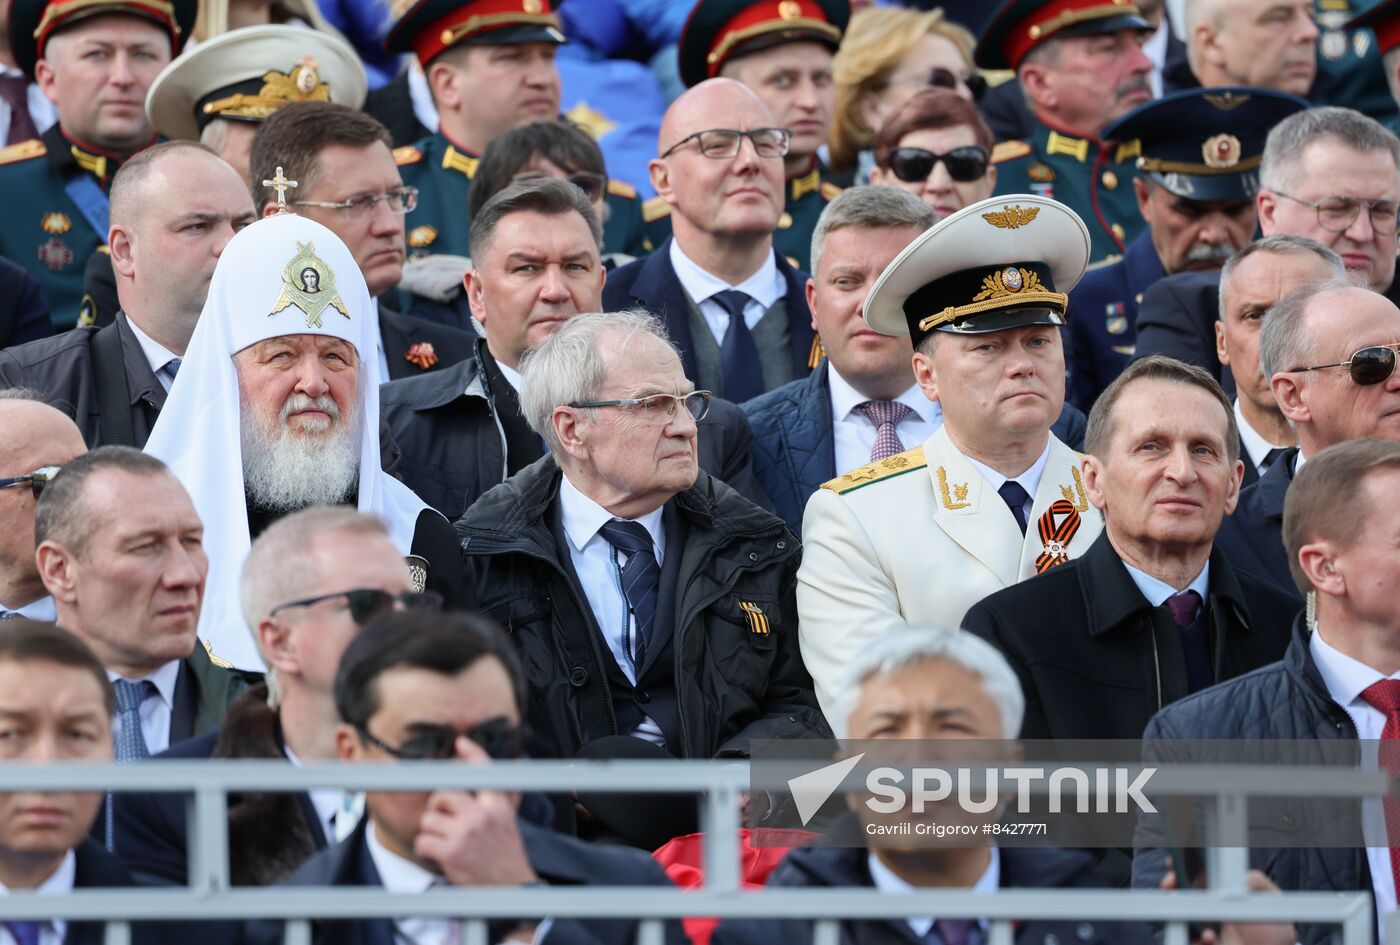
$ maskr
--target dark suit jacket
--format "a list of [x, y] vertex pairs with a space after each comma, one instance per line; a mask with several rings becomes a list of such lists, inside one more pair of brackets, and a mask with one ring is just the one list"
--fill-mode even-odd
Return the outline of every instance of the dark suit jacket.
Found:
[[[537, 874], [550, 885], [577, 886], [670, 886], [663, 869], [645, 853], [629, 848], [591, 845], [517, 820], [528, 859]], [[366, 817], [351, 836], [311, 858], [285, 882], [289, 886], [373, 887], [382, 885], [366, 843]], [[598, 919], [580, 920], [556, 918], [547, 939], [553, 945], [621, 945], [636, 940], [636, 922], [629, 920]], [[353, 921], [323, 921], [313, 925], [313, 945], [396, 945], [392, 921], [385, 919]], [[283, 940], [280, 923], [250, 922], [245, 940], [248, 945], [275, 945]], [[665, 941], [670, 945], [683, 945], [687, 940], [679, 922], [666, 922]]]
[[[772, 508], [799, 535], [806, 501], [824, 483], [836, 477], [828, 361], [823, 359], [811, 374], [751, 400], [741, 406], [753, 431], [753, 472], [760, 486], [772, 502]], [[1050, 432], [1076, 451], [1082, 448], [1086, 419], [1082, 412], [1067, 402]]]
[[1242, 490], [1235, 511], [1223, 521], [1216, 542], [1238, 569], [1265, 580], [1283, 592], [1299, 600], [1299, 593], [1290, 572], [1282, 535], [1282, 522], [1285, 497], [1292, 480], [1298, 452], [1296, 447], [1281, 455], [1255, 483]]
[[[1027, 705], [1021, 735], [1027, 739], [1137, 739], [1156, 710], [1189, 694], [1185, 663], [1177, 628], [1166, 606], [1151, 607], [1126, 570], [1105, 531], [1081, 558], [987, 597], [968, 612], [962, 625], [1000, 648], [1020, 678]], [[1297, 602], [1264, 583], [1236, 570], [1218, 547], [1211, 552], [1208, 609], [1215, 682], [1221, 682], [1281, 658], [1287, 644]]]
[[[123, 866], [97, 842], [86, 838], [74, 851], [76, 869], [74, 883], [74, 889], [119, 888], [132, 887], [136, 884]], [[195, 930], [187, 923], [139, 923], [132, 924], [132, 937], [134, 945], [176, 945], [189, 941]], [[63, 945], [103, 945], [105, 933], [105, 922], [70, 922], [67, 927]], [[229, 940], [216, 935], [213, 940], [204, 939], [205, 945]]]
[[54, 333], [48, 307], [42, 296], [37, 278], [20, 266], [5, 258], [0, 258], [0, 349], [47, 337]]
[[[396, 311], [380, 303], [378, 307], [380, 331], [391, 376], [384, 381], [416, 376], [444, 369], [471, 356], [476, 337], [476, 333]], [[426, 368], [406, 358], [414, 344], [430, 344], [437, 361]]]
[[[476, 499], [507, 477], [507, 441], [498, 420], [501, 410], [516, 409], [510, 399], [496, 396], [479, 359], [485, 349], [484, 339], [478, 339], [474, 356], [430, 375], [395, 381], [380, 388], [381, 419], [386, 422], [401, 453], [396, 473], [418, 496], [452, 520], [459, 518]], [[772, 507], [752, 471], [750, 428], [741, 410], [727, 401], [713, 399], [707, 416], [699, 423], [698, 452], [700, 467], [764, 508]]]
[[1067, 369], [1067, 397], [1074, 405], [1087, 412], [1102, 391], [1128, 366], [1134, 354], [1139, 298], [1166, 274], [1151, 240], [1151, 230], [1145, 230], [1127, 244], [1123, 257], [1112, 263], [1091, 268], [1070, 293], [1070, 313], [1065, 331]]
[[[649, 255], [619, 268], [610, 274], [604, 287], [603, 302], [605, 310], [614, 311], [636, 306], [646, 308], [665, 323], [669, 336], [680, 351], [686, 376], [694, 379], [698, 372], [689, 320], [689, 305], [686, 294], [670, 261], [670, 237]], [[815, 335], [805, 296], [806, 274], [795, 269], [779, 254], [775, 252], [776, 264], [787, 285], [786, 302], [795, 379], [805, 377], [810, 373], [809, 364]]]

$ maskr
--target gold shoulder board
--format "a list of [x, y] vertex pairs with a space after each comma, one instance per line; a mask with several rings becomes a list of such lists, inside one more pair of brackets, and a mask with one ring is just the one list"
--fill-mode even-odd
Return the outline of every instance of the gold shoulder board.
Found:
[[923, 452], [923, 446], [919, 446], [905, 452], [860, 467], [823, 484], [821, 488], [843, 494], [885, 479], [892, 478], [918, 469], [925, 468], [927, 464]]
[[46, 155], [47, 148], [41, 139], [29, 139], [0, 149], [0, 165], [8, 164], [39, 157]]
[[1085, 272], [1089, 272], [1094, 271], [1119, 263], [1123, 258], [1121, 254], [1111, 254], [1098, 261], [1091, 263], [1086, 267]]
[[410, 145], [394, 149], [392, 153], [397, 166], [403, 166], [417, 163], [422, 160], [423, 155], [421, 151], [414, 146]]
[[611, 195], [628, 199], [637, 199], [637, 192], [634, 187], [624, 182], [609, 178], [607, 186], [607, 191]]
[[651, 223], [670, 215], [671, 208], [662, 197], [658, 196], [645, 201], [642, 208], [644, 222]]
[[1029, 144], [1024, 141], [1001, 141], [993, 147], [990, 159], [992, 164], [996, 164], [1022, 157], [1032, 153], [1032, 149]]
[[822, 197], [829, 202], [833, 200], [842, 193], [843, 188], [835, 183], [824, 181], [820, 187], [820, 192]]

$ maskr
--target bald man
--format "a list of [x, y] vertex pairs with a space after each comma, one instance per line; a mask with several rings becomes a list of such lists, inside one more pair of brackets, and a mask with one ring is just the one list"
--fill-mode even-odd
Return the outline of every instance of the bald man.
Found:
[[39, 390], [47, 402], [73, 404], [79, 429], [88, 445], [143, 446], [164, 402], [205, 301], [214, 267], [231, 236], [255, 218], [251, 195], [238, 173], [209, 150], [194, 142], [174, 141], [142, 151], [123, 165], [112, 184], [109, 246], [121, 310], [105, 328], [84, 327], [0, 352], [0, 387], [23, 386]]
[[692, 87], [672, 104], [662, 121], [657, 157], [648, 164], [652, 185], [671, 210], [673, 235], [649, 256], [612, 272], [604, 285], [603, 304], [608, 312], [642, 306], [662, 319], [681, 354], [686, 375], [699, 388], [738, 403], [811, 373], [814, 334], [804, 288], [806, 278], [773, 249], [773, 236], [784, 207], [784, 161], [790, 139], [761, 99], [749, 88], [733, 79], [715, 78]]
[[45, 589], [35, 564], [34, 521], [37, 495], [54, 470], [87, 450], [80, 432], [69, 417], [40, 401], [32, 390], [10, 389], [0, 391], [0, 441], [6, 445], [0, 463], [0, 621], [21, 617], [43, 621], [55, 620], [54, 604]]
[[1314, 0], [1188, 0], [1185, 7], [1186, 38], [1190, 68], [1202, 86], [1249, 86], [1307, 96], [1317, 74], [1317, 41], [1319, 34], [1314, 12]]

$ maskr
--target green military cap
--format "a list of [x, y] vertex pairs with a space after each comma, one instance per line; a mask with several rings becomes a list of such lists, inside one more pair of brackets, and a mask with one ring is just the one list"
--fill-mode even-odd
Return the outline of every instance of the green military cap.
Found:
[[827, 45], [834, 51], [838, 46], [850, 16], [849, 0], [699, 0], [690, 13], [680, 39], [678, 57], [681, 78], [688, 87], [718, 75], [725, 62], [736, 57], [787, 42], [814, 41]]
[[167, 66], [153, 82], [146, 99], [146, 114], [157, 131], [169, 139], [197, 139], [205, 127], [215, 119], [260, 123], [285, 104], [300, 101], [335, 102], [359, 110], [367, 94], [367, 76], [359, 58], [349, 43], [337, 36], [292, 25], [262, 25], [243, 28], [216, 36], [181, 55]]
[[114, 14], [127, 14], [145, 19], [167, 32], [171, 40], [171, 55], [177, 55], [190, 35], [194, 25], [198, 8], [197, 0], [13, 0], [10, 11], [9, 38], [12, 53], [19, 68], [32, 79], [36, 62], [43, 57], [47, 41], [56, 33], [78, 21], [101, 15]]
[[954, 213], [923, 233], [894, 259], [879, 277], [865, 304], [864, 318], [874, 331], [893, 336], [909, 333], [916, 345], [932, 331], [977, 335], [1031, 325], [1064, 325], [1069, 291], [1081, 279], [1090, 256], [1090, 238], [1085, 224], [1072, 209], [1054, 200], [1029, 194], [1014, 194], [986, 199]]

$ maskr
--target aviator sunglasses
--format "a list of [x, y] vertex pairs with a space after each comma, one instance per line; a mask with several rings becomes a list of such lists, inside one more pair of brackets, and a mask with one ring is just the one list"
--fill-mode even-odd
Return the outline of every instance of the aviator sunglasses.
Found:
[[1342, 367], [1347, 367], [1353, 382], [1359, 386], [1372, 386], [1386, 381], [1394, 372], [1396, 363], [1397, 351], [1400, 347], [1400, 343], [1395, 344], [1367, 346], [1358, 350], [1345, 362], [1293, 369], [1300, 372], [1314, 371]]
[[987, 172], [989, 157], [987, 150], [975, 145], [954, 148], [943, 154], [937, 154], [926, 149], [914, 147], [899, 147], [890, 152], [888, 162], [891, 172], [901, 181], [915, 183], [926, 181], [940, 161], [944, 163], [951, 178], [959, 182], [969, 182], [981, 179]]

